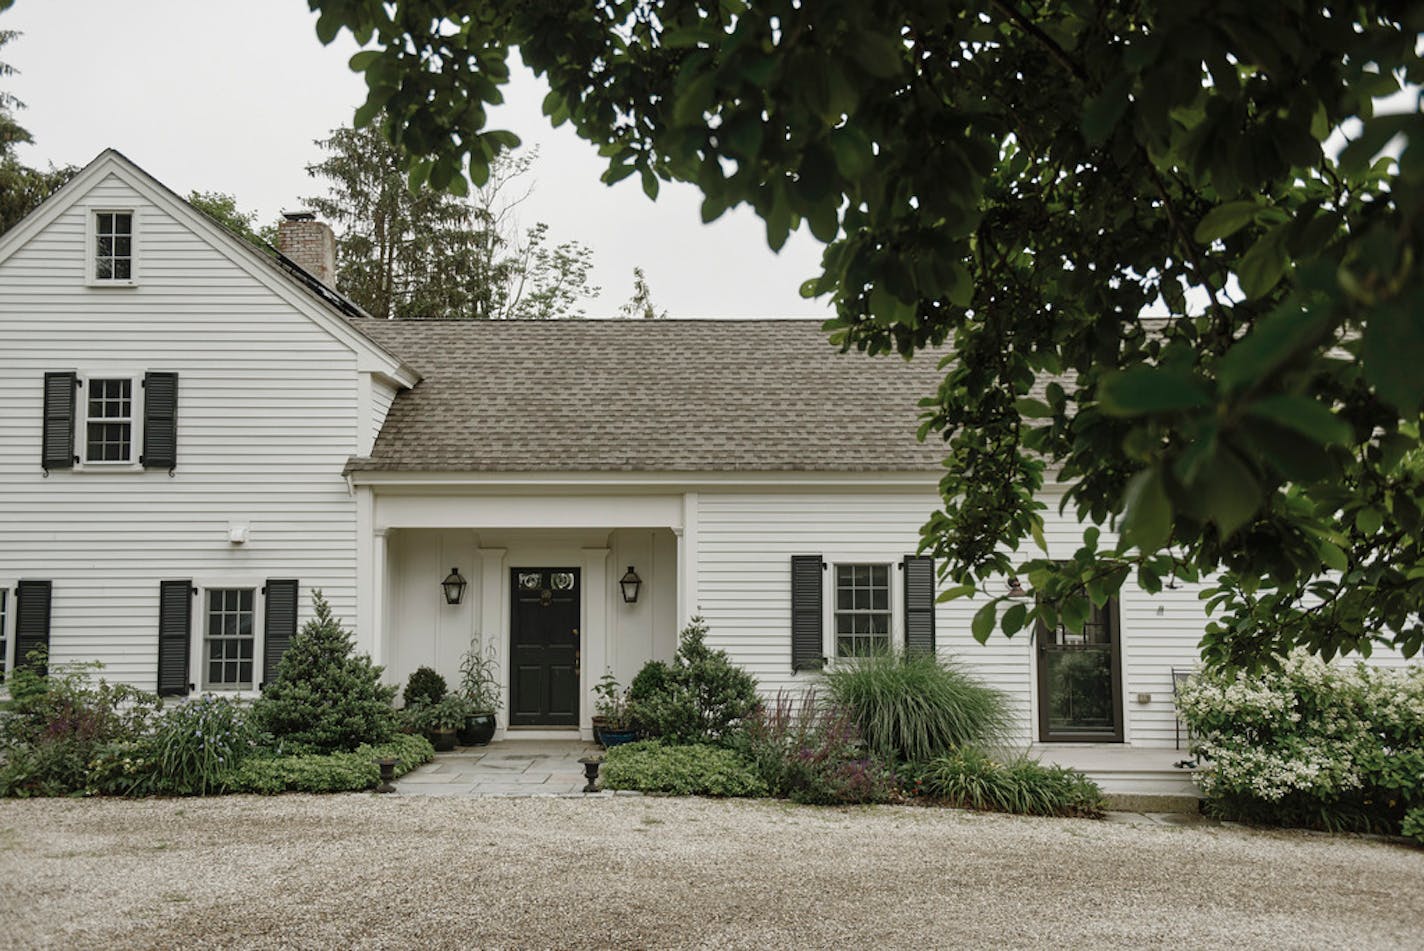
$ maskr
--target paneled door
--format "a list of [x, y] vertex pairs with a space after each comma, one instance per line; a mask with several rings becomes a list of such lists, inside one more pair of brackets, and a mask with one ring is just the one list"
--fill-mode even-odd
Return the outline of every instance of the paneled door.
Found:
[[577, 727], [579, 712], [579, 678], [581, 649], [580, 618], [580, 577], [578, 568], [515, 568], [511, 570], [512, 597], [511, 642], [510, 726]]

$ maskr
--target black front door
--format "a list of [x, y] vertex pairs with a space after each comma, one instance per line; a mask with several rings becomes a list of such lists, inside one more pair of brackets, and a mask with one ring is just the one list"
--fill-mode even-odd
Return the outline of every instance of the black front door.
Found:
[[579, 709], [580, 630], [579, 571], [575, 568], [516, 568], [511, 571], [512, 592], [511, 645], [511, 705], [509, 721], [511, 726], [578, 726]]

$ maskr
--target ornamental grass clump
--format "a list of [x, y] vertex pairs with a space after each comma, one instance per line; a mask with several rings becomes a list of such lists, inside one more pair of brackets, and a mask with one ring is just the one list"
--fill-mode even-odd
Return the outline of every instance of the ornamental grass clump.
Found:
[[241, 764], [257, 748], [257, 735], [251, 724], [248, 710], [233, 700], [207, 694], [197, 699], [177, 704], [164, 710], [151, 736], [137, 747], [142, 768], [125, 770], [131, 781], [127, 787], [116, 790], [125, 795], [207, 795], [223, 790], [222, 776]]
[[981, 683], [935, 653], [896, 650], [838, 663], [826, 672], [825, 681], [832, 701], [849, 711], [871, 752], [892, 762], [924, 763], [966, 744], [997, 745], [1008, 735], [1011, 721], [1005, 695]]
[[933, 760], [925, 767], [915, 790], [916, 794], [960, 808], [1026, 815], [1099, 818], [1104, 814], [1105, 802], [1102, 790], [1082, 773], [1065, 767], [1045, 765], [1021, 756], [1002, 761], [973, 747], [963, 747], [950, 754]]
[[1207, 760], [1195, 775], [1212, 815], [1243, 821], [1354, 831], [1401, 832], [1408, 811], [1424, 807], [1424, 668], [1393, 670], [1364, 666], [1335, 666], [1298, 650], [1282, 660], [1279, 668], [1260, 673], [1208, 673], [1193, 678], [1179, 690], [1178, 711], [1194, 737], [1192, 749]]
[[335, 617], [319, 590], [312, 593], [315, 616], [304, 625], [282, 657], [275, 680], [267, 686], [252, 710], [255, 725], [270, 734], [284, 751], [321, 753], [353, 750], [359, 745], [386, 742], [396, 731], [396, 718], [392, 703], [396, 689], [380, 683], [382, 668], [373, 664], [368, 656], [355, 654], [352, 636]]

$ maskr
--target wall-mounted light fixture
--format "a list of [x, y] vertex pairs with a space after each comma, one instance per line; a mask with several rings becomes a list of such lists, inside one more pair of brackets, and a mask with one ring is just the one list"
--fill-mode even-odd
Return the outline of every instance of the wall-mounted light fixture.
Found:
[[1017, 577], [1010, 577], [1007, 582], [1008, 590], [1008, 597], [1017, 599], [1030, 597], [1028, 593], [1023, 587]]
[[454, 605], [459, 605], [468, 582], [460, 575], [457, 567], [452, 567], [450, 574], [443, 580], [442, 586], [447, 604]]
[[228, 526], [228, 531], [227, 535], [229, 543], [235, 545], [241, 545], [247, 542], [249, 537], [249, 527], [246, 523], [230, 522]]
[[642, 580], [635, 572], [634, 567], [630, 565], [626, 573], [619, 581], [624, 602], [629, 604], [636, 603]]

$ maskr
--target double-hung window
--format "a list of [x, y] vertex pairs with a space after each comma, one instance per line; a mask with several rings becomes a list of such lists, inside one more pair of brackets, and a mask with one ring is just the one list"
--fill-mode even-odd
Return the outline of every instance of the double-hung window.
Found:
[[131, 284], [134, 280], [134, 216], [132, 211], [112, 210], [93, 211], [91, 226], [92, 235], [91, 274], [92, 282], [96, 284]]
[[794, 554], [790, 556], [790, 658], [792, 672], [823, 669], [827, 663], [864, 657], [892, 650], [934, 653], [935, 645], [936, 576], [932, 557], [908, 553], [895, 560], [857, 553], [841, 558], [819, 554]]
[[833, 628], [835, 640], [835, 656], [839, 658], [862, 657], [889, 650], [892, 642], [891, 566], [887, 564], [849, 564], [839, 563], [834, 566]]
[[254, 685], [256, 633], [256, 590], [249, 588], [206, 588], [203, 648], [203, 689], [251, 689]]
[[90, 377], [87, 381], [87, 393], [85, 399], [85, 428], [83, 436], [83, 462], [88, 463], [132, 463], [134, 459], [134, 380], [130, 377]]

